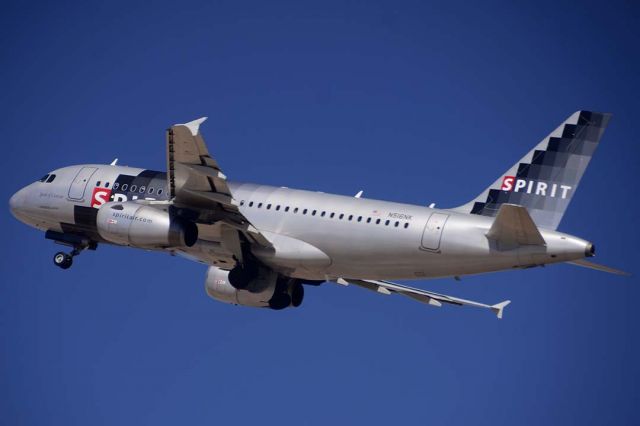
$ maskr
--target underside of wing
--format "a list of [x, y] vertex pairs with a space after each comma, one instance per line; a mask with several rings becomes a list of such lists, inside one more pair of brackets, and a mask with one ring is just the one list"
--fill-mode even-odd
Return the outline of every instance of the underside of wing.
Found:
[[448, 304], [461, 306], [466, 305], [481, 308], [489, 309], [495, 313], [498, 319], [502, 318], [504, 308], [511, 302], [508, 300], [492, 305], [490, 305], [468, 300], [445, 295], [382, 280], [368, 280], [337, 278], [336, 283], [343, 285], [347, 285], [352, 284], [381, 294], [388, 295], [395, 293], [408, 297], [420, 302], [433, 306], [440, 307], [444, 304]]
[[176, 124], [167, 130], [167, 168], [168, 188], [173, 209], [180, 215], [190, 218], [200, 225], [216, 224], [221, 241], [225, 249], [233, 254], [237, 260], [242, 261], [243, 255], [242, 245], [244, 241], [269, 248], [270, 243], [247, 219], [239, 210], [227, 183], [227, 178], [222, 172], [217, 162], [210, 154], [199, 130], [200, 125], [207, 119], [204, 117], [184, 124]]

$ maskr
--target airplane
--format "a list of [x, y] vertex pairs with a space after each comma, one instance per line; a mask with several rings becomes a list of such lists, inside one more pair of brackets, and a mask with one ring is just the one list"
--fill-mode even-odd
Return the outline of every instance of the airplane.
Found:
[[209, 152], [199, 128], [207, 117], [172, 126], [166, 132], [167, 171], [120, 166], [115, 159], [111, 164], [85, 164], [58, 168], [15, 193], [9, 200], [11, 212], [21, 222], [45, 232], [45, 237], [70, 248], [70, 253], [57, 252], [52, 259], [56, 266], [68, 270], [75, 256], [102, 243], [177, 254], [208, 265], [204, 287], [209, 297], [227, 303], [278, 310], [302, 305], [305, 285], [319, 285], [325, 282], [362, 287], [383, 295], [398, 294], [432, 306], [464, 305], [488, 309], [501, 318], [509, 300], [492, 305], [424, 290], [390, 281], [453, 277], [566, 263], [617, 274], [626, 273], [585, 260], [595, 255], [595, 246], [589, 241], [556, 231], [612, 115], [578, 110], [470, 202], [450, 210], [362, 198], [362, 192], [349, 196], [230, 181]]

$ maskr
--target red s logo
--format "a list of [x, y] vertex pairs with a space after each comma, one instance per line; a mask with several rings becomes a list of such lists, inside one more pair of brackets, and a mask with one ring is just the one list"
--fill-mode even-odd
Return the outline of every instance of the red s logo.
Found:
[[109, 201], [111, 194], [111, 189], [96, 187], [93, 191], [91, 202], [91, 207], [95, 207], [97, 208]]
[[501, 190], [506, 191], [510, 191], [513, 189], [513, 185], [515, 178], [515, 176], [505, 176], [502, 183]]

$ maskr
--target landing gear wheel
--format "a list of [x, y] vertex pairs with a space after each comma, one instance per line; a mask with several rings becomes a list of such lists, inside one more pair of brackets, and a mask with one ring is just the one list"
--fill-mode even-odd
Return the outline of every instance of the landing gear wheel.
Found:
[[303, 285], [299, 282], [297, 282], [293, 285], [291, 293], [291, 305], [294, 307], [298, 307], [301, 305], [304, 298], [304, 289]]
[[72, 256], [63, 252], [59, 252], [54, 255], [53, 260], [54, 264], [59, 267], [63, 269], [67, 269], [71, 267], [73, 260]]
[[269, 307], [274, 310], [281, 310], [287, 308], [291, 303], [291, 298], [288, 293], [276, 293], [269, 301]]

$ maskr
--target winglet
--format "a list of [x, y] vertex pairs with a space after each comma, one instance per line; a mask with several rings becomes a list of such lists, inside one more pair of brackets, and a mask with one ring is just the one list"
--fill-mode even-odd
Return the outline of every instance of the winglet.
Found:
[[112, 166], [116, 166], [118, 162], [118, 158], [116, 158], [109, 164]]
[[509, 300], [507, 300], [491, 306], [491, 310], [495, 313], [496, 313], [498, 319], [502, 319], [503, 315], [503, 309], [512, 302]]
[[361, 190], [353, 197], [357, 198], [361, 198], [361, 197], [363, 194], [363, 190]]
[[187, 123], [181, 124], [176, 124], [179, 125], [184, 126], [188, 128], [193, 136], [197, 135], [199, 131], [199, 127], [203, 122], [207, 120], [207, 117], [202, 117]]

